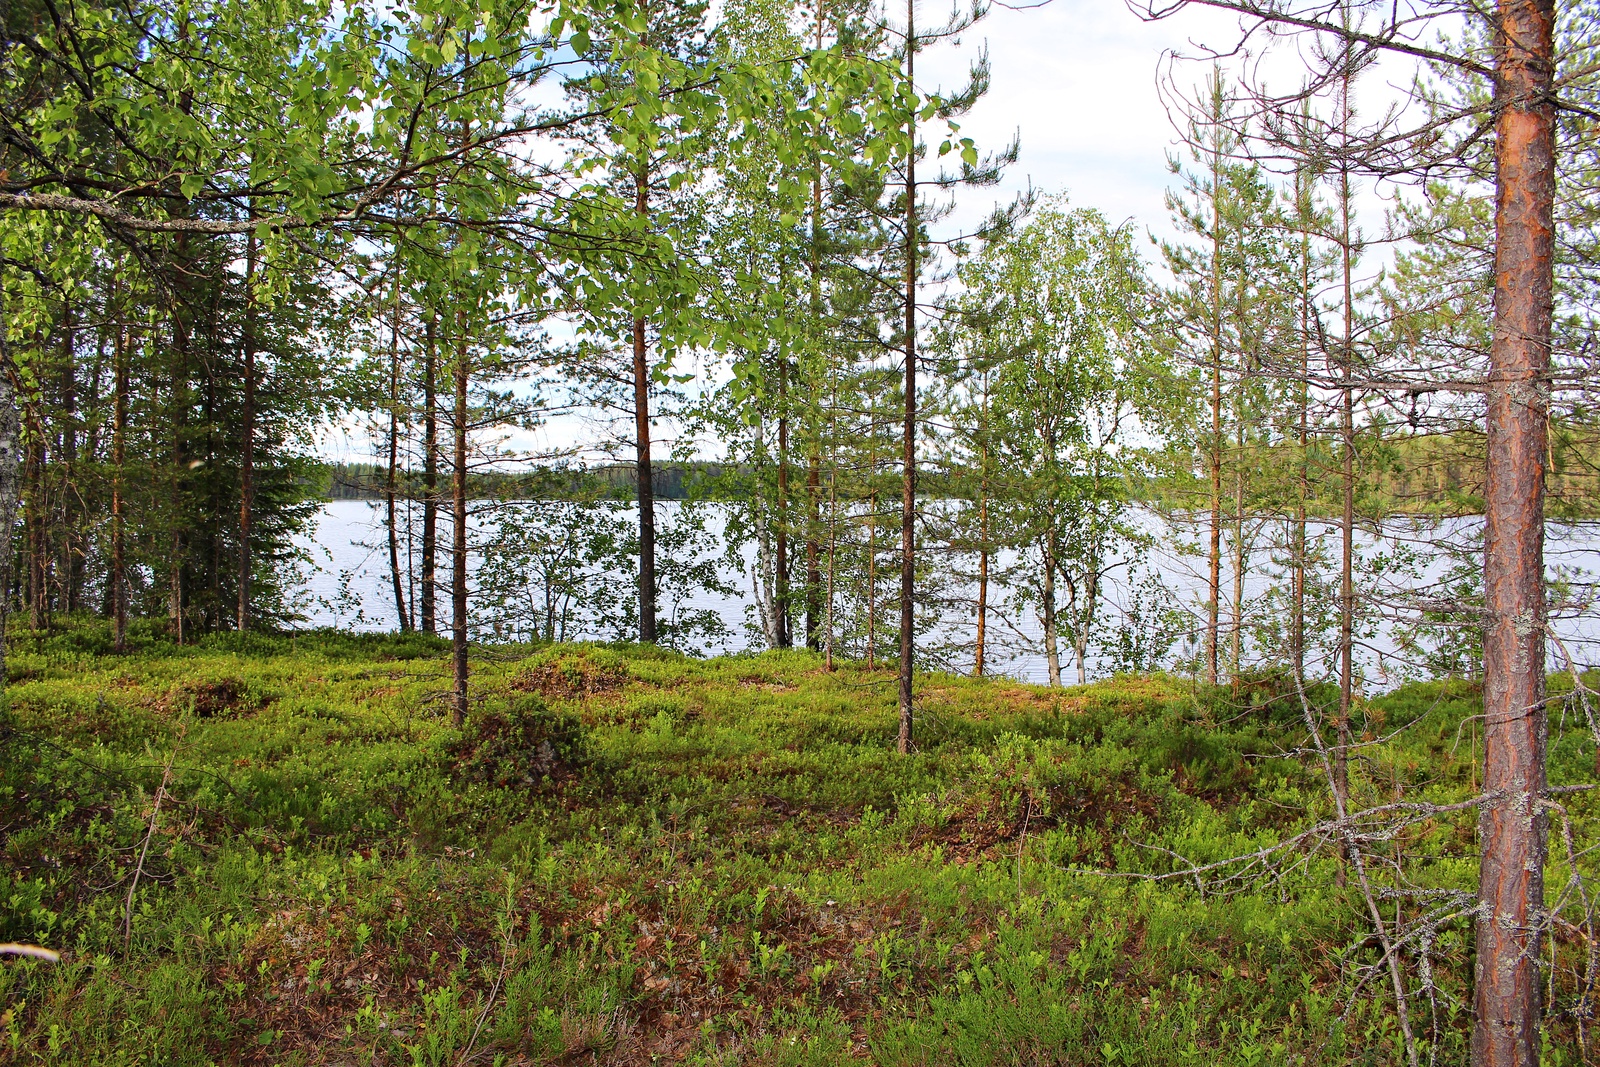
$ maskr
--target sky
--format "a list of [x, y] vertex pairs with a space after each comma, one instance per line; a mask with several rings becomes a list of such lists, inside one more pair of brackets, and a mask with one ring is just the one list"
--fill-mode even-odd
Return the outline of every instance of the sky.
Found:
[[[1174, 124], [1182, 116], [1170, 114], [1159, 83], [1189, 98], [1210, 72], [1209, 54], [1234, 52], [1242, 37], [1238, 15], [1194, 5], [1162, 21], [1142, 22], [1122, 0], [1048, 0], [1041, 6], [1023, 9], [992, 7], [988, 16], [969, 30], [960, 47], [940, 46], [919, 57], [918, 70], [930, 73], [923, 89], [959, 85], [977, 48], [987, 44], [991, 63], [992, 89], [962, 121], [962, 135], [973, 136], [981, 148], [997, 148], [1019, 134], [1021, 154], [998, 193], [1007, 198], [1031, 184], [1042, 193], [1067, 193], [1074, 206], [1099, 208], [1114, 225], [1128, 220], [1161, 238], [1175, 235], [1163, 195], [1177, 180], [1167, 165], [1173, 153], [1189, 163]], [[1249, 44], [1252, 77], [1280, 89], [1296, 87], [1306, 68], [1294, 45], [1280, 40], [1269, 49], [1259, 34]], [[1360, 81], [1357, 108], [1369, 116], [1405, 95], [1414, 68], [1408, 60], [1387, 60]], [[1384, 201], [1368, 196], [1362, 215], [1370, 231], [1381, 225]], [[945, 9], [948, 0], [919, 0], [919, 21]], [[969, 221], [994, 205], [992, 197], [970, 206]]]
[[[1166, 160], [1177, 148], [1176, 132], [1158, 91], [1158, 75], [1166, 50], [1194, 51], [1196, 42], [1232, 45], [1236, 21], [1213, 11], [1191, 11], [1162, 22], [1143, 23], [1119, 0], [1056, 0], [1041, 7], [1016, 11], [998, 7], [967, 33], [959, 48], [946, 43], [918, 58], [928, 76], [926, 87], [958, 85], [977, 46], [987, 44], [992, 72], [991, 90], [962, 121], [962, 134], [974, 137], [981, 148], [995, 148], [1020, 135], [1021, 153], [999, 192], [1013, 195], [1030, 184], [1044, 193], [1067, 193], [1075, 206], [1099, 208], [1114, 224], [1130, 219], [1168, 234], [1163, 196], [1173, 179]], [[1190, 63], [1178, 75], [1180, 84], [1201, 80], [1204, 68]]]

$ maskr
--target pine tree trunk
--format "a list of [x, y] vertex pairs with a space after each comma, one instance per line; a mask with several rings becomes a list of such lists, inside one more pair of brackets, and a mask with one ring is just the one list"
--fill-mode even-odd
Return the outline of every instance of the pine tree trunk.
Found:
[[122, 320], [123, 310], [119, 305], [115, 310], [113, 428], [112, 457], [111, 543], [110, 581], [113, 646], [115, 653], [125, 653], [128, 604], [128, 591], [126, 573], [125, 523], [123, 493], [123, 479], [125, 474], [128, 397], [128, 341], [126, 327]]
[[1545, 661], [1544, 472], [1553, 309], [1554, 196], [1553, 0], [1501, 0], [1498, 6], [1496, 109], [1496, 229], [1494, 321], [1488, 382], [1485, 553], [1484, 711], [1485, 719], [1484, 792], [1489, 798], [1480, 809], [1480, 879], [1476, 938], [1474, 1067], [1532, 1067], [1539, 1062], [1541, 1010], [1539, 961], [1547, 843]]
[[805, 599], [806, 646], [813, 652], [821, 649], [821, 587], [819, 534], [821, 485], [820, 478], [820, 457], [814, 449], [809, 457], [806, 488], [808, 512], [806, 547], [807, 577]]
[[867, 571], [867, 622], [866, 653], [869, 670], [876, 670], [877, 596], [877, 583], [876, 574], [877, 552], [876, 538], [877, 528], [877, 493], [874, 489], [869, 496]]
[[1222, 505], [1221, 500], [1222, 458], [1222, 353], [1221, 264], [1222, 248], [1220, 203], [1222, 172], [1220, 149], [1214, 147], [1212, 162], [1212, 275], [1211, 292], [1213, 316], [1211, 326], [1211, 432], [1209, 454], [1210, 504], [1208, 592], [1205, 659], [1205, 681], [1210, 685], [1217, 684], [1219, 676]]
[[452, 649], [453, 675], [452, 716], [454, 725], [460, 728], [465, 722], [468, 704], [468, 609], [467, 568], [468, 540], [467, 511], [468, 439], [468, 390], [469, 380], [467, 318], [464, 310], [457, 315], [458, 341], [454, 372], [454, 434], [452, 504], [453, 541], [452, 562]]
[[437, 633], [437, 583], [436, 576], [438, 509], [439, 501], [438, 485], [437, 368], [437, 311], [430, 309], [426, 326], [423, 375], [424, 398], [424, 490], [421, 556], [420, 624], [422, 632], [430, 635]]
[[[1230, 678], [1235, 696], [1239, 692], [1243, 662], [1244, 610], [1244, 584], [1248, 558], [1245, 541], [1244, 516], [1244, 502], [1243, 447], [1241, 441], [1238, 446], [1239, 455], [1235, 462], [1232, 537], [1232, 592], [1229, 658], [1230, 662]], [[1237, 431], [1242, 438], [1242, 422]]]
[[834, 670], [835, 608], [838, 518], [838, 483], [839, 461], [837, 447], [838, 440], [836, 414], [838, 407], [835, 377], [829, 372], [829, 417], [828, 421], [829, 455], [827, 549], [825, 611], [825, 670]]
[[[116, 299], [115, 282], [110, 281], [101, 308], [100, 320], [95, 329], [95, 357], [86, 377], [88, 390], [87, 409], [93, 415], [86, 420], [81, 458], [103, 471], [102, 455], [109, 459], [109, 452], [102, 452], [102, 438], [111, 426], [101, 414], [105, 411], [103, 391], [107, 361], [107, 342], [115, 346], [114, 326]], [[87, 570], [93, 537], [89, 526], [94, 520], [86, 506], [79, 532], [78, 573], [76, 578], [82, 599], [88, 596]], [[98, 597], [101, 614], [109, 618], [109, 583], [101, 583]]]
[[1244, 584], [1249, 558], [1245, 537], [1245, 486], [1246, 402], [1244, 388], [1250, 362], [1245, 351], [1248, 309], [1245, 305], [1245, 285], [1242, 276], [1238, 281], [1236, 296], [1240, 334], [1240, 361], [1241, 377], [1235, 390], [1231, 413], [1234, 425], [1232, 466], [1233, 472], [1231, 530], [1231, 558], [1232, 580], [1229, 643], [1229, 676], [1233, 696], [1237, 699], [1242, 682], [1244, 627]]
[[0, 688], [6, 684], [6, 633], [11, 601], [13, 554], [10, 548], [19, 505], [22, 444], [17, 395], [15, 391], [16, 371], [10, 344], [4, 273], [0, 267], [0, 530], [5, 532], [5, 550], [0, 553], [0, 618]]
[[987, 453], [982, 459], [986, 470], [980, 480], [979, 519], [979, 534], [980, 538], [975, 646], [974, 675], [982, 677], [985, 669], [986, 627], [988, 607], [989, 568], [990, 562], [988, 519], [988, 485], [986, 469]]
[[825, 611], [824, 639], [825, 669], [830, 671], [834, 670], [834, 621], [837, 539], [837, 455], [830, 457]]
[[[902, 458], [901, 561], [898, 680], [899, 723], [898, 752], [909, 753], [913, 741], [914, 601], [914, 537], [916, 474], [915, 445], [916, 409], [916, 293], [917, 271], [917, 188], [915, 176], [916, 112], [908, 116], [908, 144], [905, 181], [905, 321], [904, 414], [902, 430]], [[914, 58], [917, 48], [914, 20], [914, 0], [907, 0], [906, 75], [907, 85], [914, 90]]]
[[[813, 436], [807, 485], [809, 506], [809, 520], [807, 546], [807, 594], [806, 605], [807, 645], [813, 651], [819, 651], [822, 641], [821, 626], [823, 588], [819, 568], [820, 483], [821, 445]], [[809, 248], [810, 306], [813, 339], [819, 339], [820, 331], [816, 328], [822, 316], [820, 240], [821, 194], [821, 165], [819, 161], [813, 177]], [[832, 534], [830, 526], [829, 539], [829, 630], [831, 639], [831, 602]], [[817, 48], [821, 47], [823, 28], [823, 12], [819, 4], [816, 26]], [[824, 375], [831, 381], [825, 352], [816, 352], [822, 359]], [[833, 477], [830, 472], [830, 509]], [[828, 662], [831, 670], [831, 646], [828, 653]], [[820, 420], [813, 419], [813, 424], [820, 428]]]
[[[636, 473], [639, 516], [639, 559], [638, 563], [639, 635], [640, 642], [652, 644], [657, 640], [656, 600], [657, 596], [655, 548], [656, 536], [650, 430], [650, 369], [647, 358], [646, 339], [646, 322], [642, 316], [635, 316], [632, 326], [634, 396], [636, 431]], [[637, 176], [635, 211], [642, 217], [648, 213], [648, 173], [642, 169]]]
[[29, 429], [27, 466], [28, 470], [29, 496], [26, 503], [25, 524], [28, 534], [30, 567], [29, 576], [30, 627], [37, 631], [49, 626], [47, 519], [48, 509], [44, 431], [37, 398], [30, 395], [27, 405], [27, 421]]
[[245, 314], [242, 337], [243, 352], [244, 394], [242, 419], [241, 478], [237, 590], [236, 627], [241, 633], [250, 625], [250, 590], [252, 571], [251, 544], [251, 528], [253, 515], [256, 378], [256, 307], [254, 280], [257, 258], [256, 236], [252, 233], [246, 237], [246, 262], [244, 282]]
[[[174, 501], [178, 506], [178, 517], [188, 513], [185, 439], [189, 401], [188, 364], [189, 334], [180, 305], [173, 311], [174, 371], [172, 385], [172, 416], [171, 421]], [[184, 645], [186, 629], [184, 567], [187, 544], [182, 526], [175, 522], [171, 533], [168, 602], [169, 624], [177, 645]], [[186, 241], [179, 235], [180, 260], [186, 259]]]
[[62, 341], [61, 352], [63, 363], [60, 417], [60, 446], [58, 451], [61, 465], [60, 518], [60, 550], [58, 576], [59, 602], [63, 612], [69, 616], [78, 609], [81, 554], [78, 550], [77, 519], [73, 502], [77, 495], [76, 464], [78, 448], [77, 429], [77, 390], [76, 341], [71, 302], [64, 299], [62, 313]]
[[401, 301], [401, 271], [396, 262], [392, 310], [389, 388], [389, 415], [385, 493], [387, 539], [392, 587], [401, 632], [411, 632], [411, 617], [408, 609], [400, 564], [397, 516], [399, 423], [399, 344]]
[[976, 677], [985, 674], [987, 639], [987, 622], [991, 553], [989, 515], [990, 479], [990, 382], [986, 372], [982, 384], [980, 456], [979, 515], [979, 562], [974, 670]]
[[[201, 478], [201, 489], [205, 496], [202, 517], [206, 564], [203, 576], [206, 594], [199, 606], [199, 621], [202, 632], [213, 632], [221, 627], [224, 613], [221, 586], [223, 562], [221, 519], [226, 509], [219, 479]], [[219, 458], [219, 391], [215, 363], [208, 358], [202, 361], [205, 385], [202, 403], [202, 424], [204, 428], [204, 469], [216, 469]], [[231, 604], [226, 613], [231, 617], [233, 612]]]
[[[1300, 289], [1299, 372], [1296, 385], [1297, 422], [1296, 426], [1297, 490], [1292, 540], [1292, 582], [1290, 631], [1291, 659], [1297, 685], [1303, 689], [1305, 680], [1306, 635], [1305, 612], [1308, 543], [1307, 538], [1308, 503], [1310, 494], [1309, 469], [1309, 365], [1311, 302], [1310, 234], [1302, 231]], [[1310, 200], [1309, 175], [1297, 174], [1297, 199], [1302, 225], [1309, 226]]]
[[[1341, 251], [1344, 311], [1344, 332], [1341, 366], [1341, 535], [1339, 665], [1339, 705], [1336, 717], [1337, 743], [1334, 762], [1335, 786], [1342, 803], [1348, 801], [1348, 765], [1354, 685], [1353, 638], [1355, 599], [1353, 581], [1354, 547], [1355, 440], [1353, 383], [1354, 357], [1353, 256], [1351, 225], [1352, 210], [1349, 172], [1347, 167], [1341, 171]], [[1345, 876], [1341, 867], [1340, 884]]]

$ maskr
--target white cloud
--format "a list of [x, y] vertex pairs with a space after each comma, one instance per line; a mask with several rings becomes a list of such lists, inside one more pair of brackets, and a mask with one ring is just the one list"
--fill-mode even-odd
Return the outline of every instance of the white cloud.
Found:
[[[941, 45], [918, 57], [923, 88], [958, 86], [979, 42], [987, 42], [992, 70], [991, 89], [963, 122], [963, 134], [973, 136], [981, 147], [999, 147], [1020, 131], [1021, 155], [1000, 190], [974, 193], [956, 217], [969, 222], [997, 199], [1007, 198], [1030, 184], [1046, 193], [1066, 191], [1077, 205], [1098, 208], [1116, 223], [1128, 218], [1158, 229], [1165, 229], [1164, 191], [1170, 182], [1166, 156], [1176, 147], [1176, 135], [1156, 85], [1163, 52], [1174, 47], [1192, 51], [1194, 41], [1229, 47], [1237, 35], [1235, 21], [1215, 12], [1195, 12], [1157, 23], [1143, 23], [1119, 0], [1058, 1], [1038, 8], [1015, 10], [995, 7], [987, 18], [967, 32], [960, 48]], [[1192, 67], [1193, 80], [1199, 81], [1203, 70]]]
[[[1121, 0], [1056, 0], [1041, 7], [1019, 10], [998, 7], [966, 33], [961, 47], [939, 46], [918, 57], [921, 88], [958, 88], [980, 44], [987, 43], [992, 69], [991, 89], [963, 122], [962, 134], [973, 136], [981, 148], [998, 148], [1020, 131], [1021, 155], [1000, 189], [969, 192], [950, 223], [971, 225], [998, 200], [1006, 200], [1031, 184], [1044, 193], [1067, 192], [1076, 206], [1099, 208], [1114, 224], [1129, 219], [1163, 237], [1173, 234], [1163, 194], [1175, 181], [1166, 164], [1170, 153], [1184, 154], [1177, 134], [1157, 83], [1165, 76], [1182, 92], [1200, 84], [1208, 71], [1204, 62], [1181, 62], [1168, 71], [1163, 58], [1174, 52], [1191, 57], [1232, 52], [1242, 39], [1237, 15], [1195, 6], [1160, 22], [1143, 22]], [[1295, 87], [1306, 69], [1293, 41], [1280, 41], [1262, 58], [1257, 38], [1252, 73], [1281, 89]], [[1390, 61], [1364, 78], [1363, 109], [1371, 115], [1401, 97], [1410, 77], [1411, 63]], [[948, 10], [937, 0], [919, 6], [919, 20]], [[1381, 220], [1381, 211], [1371, 204], [1363, 215], [1370, 228]]]

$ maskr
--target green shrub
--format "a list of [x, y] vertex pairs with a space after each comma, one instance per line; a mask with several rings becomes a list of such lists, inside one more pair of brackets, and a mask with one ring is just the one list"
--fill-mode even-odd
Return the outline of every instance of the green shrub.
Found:
[[570, 776], [588, 760], [588, 743], [583, 724], [574, 714], [552, 709], [541, 697], [529, 694], [517, 694], [502, 708], [481, 710], [470, 718], [460, 739], [450, 746], [453, 773], [464, 780], [501, 788], [537, 788]]

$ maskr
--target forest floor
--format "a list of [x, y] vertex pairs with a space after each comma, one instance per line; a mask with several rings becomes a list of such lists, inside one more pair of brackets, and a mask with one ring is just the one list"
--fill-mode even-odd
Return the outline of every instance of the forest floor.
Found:
[[[448, 647], [423, 637], [224, 637], [180, 649], [142, 632], [134, 652], [112, 656], [103, 623], [14, 638], [8, 711], [0, 722], [0, 939], [57, 947], [62, 962], [0, 961], [0, 1062], [77, 1064], [835, 1064], [1387, 1064], [1404, 1062], [1390, 988], [1371, 978], [1379, 950], [1331, 856], [1286, 853], [1275, 877], [1213, 893], [1187, 879], [1148, 881], [1089, 872], [1166, 872], [1259, 849], [1328, 814], [1327, 788], [1314, 761], [1286, 754], [1306, 741], [1299, 704], [1268, 683], [1208, 693], [1177, 677], [1129, 677], [1066, 690], [938, 675], [918, 678], [918, 752], [896, 755], [893, 676], [791, 652], [701, 661], [651, 649], [593, 646], [485, 650], [474, 662], [474, 710], [465, 731], [447, 723]], [[1357, 803], [1471, 797], [1478, 753], [1473, 686], [1435, 681], [1362, 703], [1357, 728], [1372, 739], [1351, 771]], [[1458, 923], [1433, 944], [1438, 1003], [1413, 1002], [1412, 1017], [1441, 1064], [1464, 1064], [1470, 941]], [[1473, 816], [1415, 825], [1402, 839], [1410, 879], [1442, 890], [1472, 885]], [[1582, 945], [1557, 936], [1547, 1064], [1583, 1062]], [[1558, 783], [1593, 781], [1594, 747], [1580, 721], [1552, 712], [1551, 777]], [[1564, 796], [1579, 842], [1600, 840], [1593, 794]], [[1554, 893], [1568, 877], [1558, 855], [1547, 879]]]

